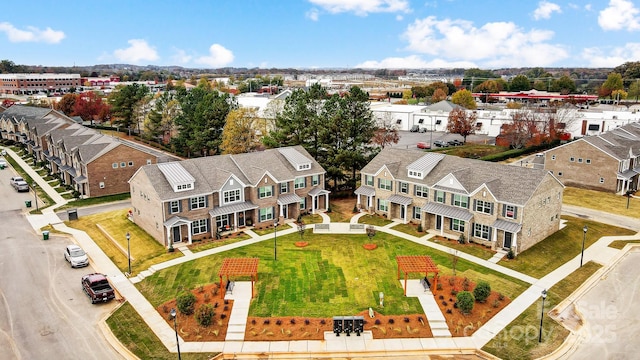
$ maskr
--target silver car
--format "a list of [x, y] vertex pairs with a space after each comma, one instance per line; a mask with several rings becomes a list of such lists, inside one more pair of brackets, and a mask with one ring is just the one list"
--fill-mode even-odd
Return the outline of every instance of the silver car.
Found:
[[76, 245], [67, 245], [65, 251], [64, 256], [65, 260], [69, 262], [71, 267], [74, 268], [80, 267], [84, 267], [89, 265], [89, 260], [84, 250], [80, 247]]

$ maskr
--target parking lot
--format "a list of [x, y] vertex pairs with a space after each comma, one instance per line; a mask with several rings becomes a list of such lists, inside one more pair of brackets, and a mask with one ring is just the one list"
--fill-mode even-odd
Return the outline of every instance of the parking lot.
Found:
[[[431, 144], [437, 140], [447, 142], [451, 140], [457, 140], [462, 141], [463, 137], [459, 135], [445, 132], [429, 132], [421, 133], [417, 132], [399, 131], [400, 141], [396, 144], [391, 146], [395, 148], [417, 149], [417, 142], [424, 142]], [[472, 134], [467, 137], [467, 143], [490, 144], [495, 144], [495, 137], [490, 137], [486, 135], [478, 135]]]

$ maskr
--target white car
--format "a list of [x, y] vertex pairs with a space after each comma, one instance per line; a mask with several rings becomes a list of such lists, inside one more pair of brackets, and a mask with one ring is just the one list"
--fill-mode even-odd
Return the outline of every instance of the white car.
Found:
[[84, 250], [80, 247], [76, 245], [67, 245], [65, 251], [64, 256], [65, 260], [69, 262], [72, 268], [80, 267], [84, 267], [89, 265], [89, 260]]
[[19, 176], [15, 176], [10, 178], [10, 183], [18, 192], [29, 191], [29, 185], [25, 182], [23, 178]]

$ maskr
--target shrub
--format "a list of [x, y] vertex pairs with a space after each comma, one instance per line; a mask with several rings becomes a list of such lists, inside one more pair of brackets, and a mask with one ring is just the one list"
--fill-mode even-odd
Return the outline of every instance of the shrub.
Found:
[[442, 284], [440, 283], [438, 283], [436, 287], [437, 290], [442, 290], [443, 288]]
[[324, 319], [323, 318], [320, 322], [320, 324], [325, 325], [326, 324], [326, 320]]
[[294, 318], [291, 318], [290, 321], [291, 324], [294, 325], [295, 325], [296, 322]]
[[405, 323], [409, 323], [410, 321], [411, 320], [407, 317], [404, 317], [403, 320]]
[[417, 228], [418, 233], [419, 232], [423, 232], [423, 228], [421, 224], [419, 224]]
[[461, 244], [466, 244], [466, 240], [464, 234], [460, 234], [459, 239], [458, 237], [458, 242]]
[[394, 324], [394, 322], [395, 322], [393, 318], [390, 318], [388, 321], [389, 324]]
[[263, 322], [264, 325], [269, 325], [270, 323], [270, 319], [265, 319]]
[[448, 314], [452, 314], [452, 310], [450, 309], [446, 309], [446, 313]]
[[501, 293], [499, 293], [498, 296], [498, 298], [500, 301], [504, 300], [505, 296]]
[[473, 294], [476, 300], [477, 301], [482, 303], [486, 301], [486, 300], [489, 296], [491, 292], [491, 288], [489, 283], [485, 281], [480, 281], [477, 285], [473, 291]]
[[213, 306], [210, 304], [203, 304], [197, 308], [195, 312], [195, 317], [198, 324], [205, 327], [209, 326], [211, 324], [213, 316], [215, 315]]
[[196, 299], [195, 295], [190, 292], [186, 291], [179, 294], [176, 299], [176, 305], [178, 309], [182, 314], [189, 315], [193, 313], [195, 305]]
[[376, 324], [374, 325], [380, 325], [381, 324], [381, 320], [380, 319], [376, 319], [374, 323]]
[[470, 281], [467, 277], [465, 277], [462, 283], [462, 287], [463, 291], [469, 291], [471, 286]]
[[457, 294], [457, 301], [458, 307], [462, 312], [464, 314], [469, 314], [472, 310], [474, 306], [475, 299], [472, 293], [467, 291], [462, 291]]
[[283, 322], [279, 319], [277, 320], [276, 321], [276, 325], [281, 325], [282, 323]]
[[310, 324], [310, 320], [309, 319], [305, 319], [304, 321], [305, 325], [309, 325]]
[[500, 301], [496, 299], [496, 300], [493, 301], [492, 305], [494, 308], [498, 308], [500, 305]]
[[254, 319], [252, 319], [251, 322], [252, 325], [256, 325], [256, 320]]
[[447, 302], [443, 300], [441, 303], [443, 306], [447, 306]]
[[441, 300], [445, 299], [444, 298], [444, 296], [443, 295], [439, 295], [438, 299], [439, 298]]
[[509, 249], [508, 253], [507, 254], [507, 258], [510, 259], [514, 259], [515, 257], [515, 251], [514, 253], [513, 249]]
[[225, 314], [221, 314], [220, 317], [220, 319], [224, 319], [228, 316]]

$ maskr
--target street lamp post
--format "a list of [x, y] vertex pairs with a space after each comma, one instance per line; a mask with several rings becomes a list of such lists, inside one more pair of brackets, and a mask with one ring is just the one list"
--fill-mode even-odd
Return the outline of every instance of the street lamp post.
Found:
[[540, 323], [539, 338], [539, 342], [542, 342], [542, 331], [544, 312], [544, 302], [546, 298], [547, 294], [547, 293], [546, 289], [544, 289], [541, 294], [542, 298], [542, 306]]
[[127, 240], [127, 246], [128, 264], [128, 272], [130, 276], [131, 274], [131, 266], [130, 247], [130, 234], [128, 231], [125, 236]]
[[38, 185], [34, 182], [32, 183], [32, 187], [34, 194], [34, 198], [36, 206], [36, 211], [39, 212], [38, 197], [37, 199], [36, 185]]
[[586, 234], [588, 230], [587, 225], [584, 225], [583, 230], [583, 239], [582, 246], [580, 263], [580, 267], [582, 267], [583, 263], [584, 251], [586, 236]]
[[274, 223], [274, 261], [277, 261], [277, 226], [279, 225], [277, 219]]
[[174, 307], [170, 310], [170, 314], [173, 318], [174, 322], [174, 329], [176, 337], [177, 351], [178, 355], [178, 359], [181, 360], [181, 355], [180, 351], [178, 334], [177, 329], [177, 313]]

